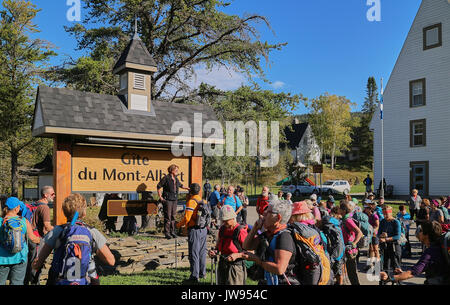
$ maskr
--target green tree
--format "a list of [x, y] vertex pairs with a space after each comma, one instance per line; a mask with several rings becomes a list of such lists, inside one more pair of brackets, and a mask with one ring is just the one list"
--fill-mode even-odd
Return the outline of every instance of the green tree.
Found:
[[261, 41], [256, 26], [260, 22], [271, 28], [266, 18], [258, 15], [239, 16], [226, 14], [222, 10], [231, 4], [227, 1], [219, 0], [85, 0], [84, 17], [83, 22], [65, 29], [76, 37], [79, 49], [89, 51], [88, 56], [82, 57], [75, 61], [70, 60], [47, 75], [56, 82], [61, 82], [74, 89], [109, 94], [116, 94], [118, 81], [112, 73], [112, 68], [134, 31], [133, 25], [136, 17], [139, 21], [138, 31], [142, 40], [158, 65], [158, 70], [152, 79], [152, 99], [184, 97], [190, 93], [189, 82], [195, 75], [195, 68], [202, 67], [209, 69], [220, 66], [239, 71], [246, 74], [250, 79], [255, 76], [265, 79], [260, 59], [269, 60], [269, 55], [272, 51], [281, 49], [286, 43], [272, 44]]
[[[234, 91], [226, 92], [220, 91], [213, 87], [202, 84], [196, 97], [188, 102], [193, 103], [201, 103], [210, 105], [214, 110], [223, 126], [225, 138], [226, 136], [226, 121], [234, 122], [241, 121], [245, 124], [250, 121], [258, 122], [261, 121], [266, 121], [268, 126], [268, 140], [270, 140], [270, 125], [272, 121], [278, 121], [280, 124], [280, 143], [286, 142], [284, 131], [284, 127], [290, 124], [289, 112], [295, 108], [303, 97], [300, 95], [292, 95], [288, 93], [275, 93], [269, 90], [265, 90], [244, 86]], [[282, 178], [286, 177], [290, 163], [292, 158], [284, 155], [290, 152], [280, 152], [280, 161], [276, 167], [256, 169], [256, 157], [248, 155], [249, 136], [246, 136], [245, 146], [246, 156], [224, 156], [219, 156], [205, 157], [204, 173], [207, 178], [220, 178], [225, 182], [229, 183], [233, 181], [236, 182], [252, 181], [256, 170], [260, 171], [258, 175], [260, 183], [272, 183], [278, 181]], [[269, 148], [271, 143], [268, 141]]]
[[352, 127], [360, 123], [351, 117], [351, 106], [356, 105], [343, 96], [332, 95], [326, 94], [306, 102], [305, 106], [310, 109], [309, 117], [309, 121], [315, 137], [318, 144], [321, 149], [322, 157], [326, 154], [331, 157], [331, 169], [335, 168], [336, 157], [342, 155], [342, 153], [349, 150], [352, 139], [351, 138]]
[[33, 21], [39, 11], [30, 1], [20, 0], [4, 0], [2, 4], [3, 8], [0, 12], [0, 115], [0, 138], [2, 146], [10, 157], [11, 183], [11, 194], [17, 196], [19, 180], [19, 167], [22, 161], [30, 162], [30, 153], [37, 149], [35, 145], [42, 144], [43, 140], [37, 140], [31, 137], [31, 127], [34, 107], [33, 106], [35, 91], [34, 85], [45, 68], [49, 58], [55, 54], [48, 43], [37, 39], [30, 39], [31, 35], [40, 32]]
[[364, 103], [362, 109], [361, 120], [361, 124], [355, 131], [356, 135], [355, 140], [355, 145], [360, 148], [360, 163], [365, 166], [372, 168], [373, 158], [373, 134], [370, 130], [370, 124], [377, 109], [379, 104], [378, 91], [377, 85], [374, 77], [369, 77], [366, 90], [367, 95]]

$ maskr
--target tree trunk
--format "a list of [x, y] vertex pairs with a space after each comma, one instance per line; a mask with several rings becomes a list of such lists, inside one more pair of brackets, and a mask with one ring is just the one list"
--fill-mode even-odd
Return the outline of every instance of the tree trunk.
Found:
[[11, 196], [16, 197], [18, 197], [19, 180], [18, 177], [18, 153], [12, 147], [11, 152]]
[[335, 162], [335, 149], [336, 145], [334, 142], [333, 146], [331, 158], [331, 170], [334, 170]]

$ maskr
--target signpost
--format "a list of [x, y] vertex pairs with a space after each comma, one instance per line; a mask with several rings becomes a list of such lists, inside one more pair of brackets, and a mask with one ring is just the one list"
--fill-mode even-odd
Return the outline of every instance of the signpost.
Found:
[[107, 205], [107, 213], [108, 217], [125, 216], [131, 216], [152, 215], [156, 215], [158, 211], [158, 202], [154, 200], [149, 201], [141, 200], [108, 200]]

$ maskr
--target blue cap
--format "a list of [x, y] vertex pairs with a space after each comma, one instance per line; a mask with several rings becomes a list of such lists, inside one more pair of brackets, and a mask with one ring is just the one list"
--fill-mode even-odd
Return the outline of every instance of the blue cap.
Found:
[[22, 204], [23, 206], [23, 202], [21, 202], [18, 198], [14, 197], [11, 197], [7, 199], [5, 204], [8, 209], [10, 210], [14, 209]]

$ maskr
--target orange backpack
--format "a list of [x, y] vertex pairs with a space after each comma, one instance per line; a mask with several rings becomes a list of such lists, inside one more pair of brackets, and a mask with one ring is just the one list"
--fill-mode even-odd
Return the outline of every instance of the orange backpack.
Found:
[[300, 266], [306, 270], [300, 270], [300, 272], [314, 269], [318, 270], [314, 267], [320, 266], [320, 272], [321, 270], [320, 279], [317, 285], [326, 285], [330, 282], [331, 271], [330, 260], [321, 242], [320, 234], [312, 228], [304, 224], [298, 223], [294, 223], [289, 226], [290, 230], [298, 251], [297, 252], [298, 259], [296, 258], [297, 262], [301, 261]]

